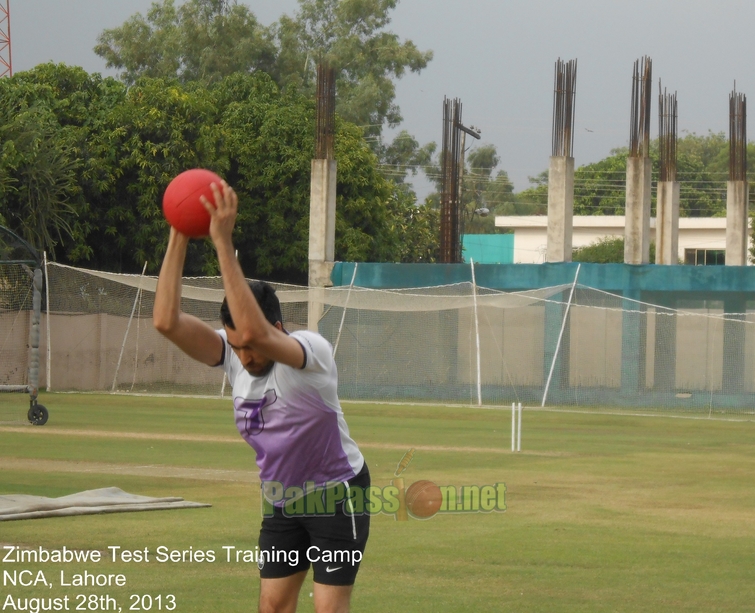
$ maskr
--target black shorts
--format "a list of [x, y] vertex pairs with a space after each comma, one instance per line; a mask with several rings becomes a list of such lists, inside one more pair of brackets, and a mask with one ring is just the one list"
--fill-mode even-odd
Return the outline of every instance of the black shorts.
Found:
[[[330, 515], [316, 515], [286, 516], [280, 507], [274, 507], [273, 516], [263, 517], [259, 540], [260, 560], [258, 564], [261, 578], [282, 578], [307, 570], [312, 566], [314, 570], [314, 582], [322, 584], [340, 586], [353, 585], [362, 559], [369, 533], [370, 517], [368, 513], [354, 514], [349, 512], [349, 501], [342, 500], [335, 505], [335, 513]], [[366, 488], [370, 486], [370, 476], [366, 464], [361, 471], [348, 485], [355, 487]]]

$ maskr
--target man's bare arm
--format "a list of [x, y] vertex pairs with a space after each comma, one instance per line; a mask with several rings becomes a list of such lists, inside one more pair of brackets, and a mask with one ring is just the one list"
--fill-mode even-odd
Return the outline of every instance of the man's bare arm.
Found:
[[182, 275], [188, 241], [188, 237], [171, 228], [168, 246], [159, 275], [153, 312], [153, 324], [157, 330], [193, 359], [209, 365], [217, 365], [221, 360], [224, 342], [212, 327], [198, 318], [183, 312], [180, 308]]
[[224, 181], [220, 186], [213, 185], [215, 204], [211, 203], [204, 198], [203, 202], [211, 217], [210, 234], [216, 249], [227, 300], [236, 330], [241, 336], [242, 345], [251, 347], [269, 359], [300, 369], [304, 363], [304, 351], [298, 341], [269, 323], [264, 316], [246, 280], [236, 257], [232, 241], [232, 233], [236, 218], [238, 202], [236, 194]]

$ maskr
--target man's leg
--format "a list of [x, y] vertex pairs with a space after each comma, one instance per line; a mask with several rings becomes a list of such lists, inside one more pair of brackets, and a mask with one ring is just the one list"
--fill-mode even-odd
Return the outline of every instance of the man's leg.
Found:
[[261, 578], [260, 589], [259, 613], [295, 613], [297, 606], [299, 593], [307, 573], [306, 570], [284, 578], [265, 579]]
[[350, 599], [353, 588], [353, 585], [345, 586], [335, 586], [318, 583], [314, 583], [314, 604], [316, 613], [349, 613]]

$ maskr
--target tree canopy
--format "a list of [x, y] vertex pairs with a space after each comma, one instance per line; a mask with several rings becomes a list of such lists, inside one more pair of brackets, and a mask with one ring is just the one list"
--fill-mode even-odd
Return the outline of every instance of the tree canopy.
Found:
[[[625, 241], [623, 237], [606, 236], [599, 239], [585, 246], [574, 249], [572, 253], [572, 261], [577, 262], [606, 263], [624, 263], [624, 253]], [[655, 242], [651, 241], [649, 248], [649, 263], [655, 263]]]
[[270, 71], [275, 61], [276, 50], [269, 30], [257, 22], [255, 17], [245, 5], [223, 0], [191, 0], [177, 8], [174, 0], [163, 0], [161, 4], [155, 1], [145, 17], [138, 12], [119, 27], [102, 31], [94, 51], [107, 61], [107, 67], [121, 70], [120, 79], [127, 84], [134, 84], [139, 77], [178, 79], [183, 82], [201, 81], [207, 85], [235, 72]]
[[[86, 74], [84, 69], [48, 64], [0, 81], [0, 129], [5, 137], [0, 157], [0, 221], [59, 261], [119, 272], [140, 272], [145, 260], [156, 271], [167, 243], [167, 227], [160, 210], [161, 195], [171, 178], [187, 168], [206, 167], [216, 171], [237, 189], [241, 203], [235, 238], [240, 259], [248, 274], [280, 281], [305, 282], [308, 262], [308, 217], [310, 161], [314, 152], [314, 101], [292, 90], [282, 91], [265, 72], [237, 73], [207, 84], [141, 76], [130, 88], [115, 79]], [[336, 259], [351, 261], [401, 261], [432, 252], [438, 236], [427, 236], [427, 221], [403, 188], [382, 177], [374, 152], [365, 144], [360, 128], [344, 121], [337, 121], [336, 156], [339, 161], [336, 248]], [[205, 241], [192, 241], [186, 273], [199, 274], [216, 271], [215, 253]]]
[[[726, 183], [728, 176], [729, 144], [728, 139], [724, 134], [711, 132], [706, 135], [688, 134], [677, 140], [677, 179], [680, 184], [680, 217], [701, 217], [726, 216]], [[574, 215], [623, 215], [626, 195], [626, 162], [628, 150], [623, 148], [613, 150], [609, 156], [600, 161], [582, 166], [575, 170]], [[548, 173], [544, 172], [530, 179], [532, 187], [517, 194], [520, 201], [543, 206], [547, 205], [547, 193]], [[660, 172], [657, 142], [652, 144], [650, 153], [654, 177]], [[748, 149], [748, 172], [755, 172], [755, 145], [749, 144]], [[653, 197], [651, 210], [655, 215], [655, 197]]]
[[[477, 146], [471, 146], [464, 158], [464, 168], [462, 174], [461, 198], [462, 204], [462, 233], [471, 234], [484, 234], [500, 232], [495, 226], [495, 215], [511, 215], [511, 210], [516, 207], [517, 198], [513, 191], [513, 186], [505, 170], [495, 171], [500, 161], [496, 147], [492, 144], [484, 144]], [[441, 151], [427, 165], [427, 175], [435, 184], [437, 191], [429, 195], [426, 200], [426, 206], [439, 207], [441, 186]], [[487, 209], [489, 213], [484, 218], [474, 211]], [[428, 154], [434, 152], [433, 148]]]
[[345, 120], [363, 127], [367, 135], [380, 136], [383, 126], [397, 126], [401, 120], [400, 110], [395, 101], [394, 80], [409, 72], [421, 72], [432, 58], [432, 52], [419, 50], [411, 41], [401, 41], [398, 36], [386, 29], [390, 22], [390, 14], [399, 0], [299, 0], [299, 11], [293, 16], [285, 15], [269, 27], [260, 24], [249, 8], [235, 0], [188, 0], [177, 8], [174, 0], [163, 0], [154, 3], [146, 16], [137, 13], [119, 27], [102, 31], [94, 51], [106, 60], [108, 67], [121, 70], [120, 79], [131, 85], [140, 77], [175, 78], [182, 82], [199, 81], [207, 85], [237, 72], [266, 72], [282, 89], [292, 88], [305, 95], [314, 94], [316, 63], [325, 61], [337, 70], [337, 112]]

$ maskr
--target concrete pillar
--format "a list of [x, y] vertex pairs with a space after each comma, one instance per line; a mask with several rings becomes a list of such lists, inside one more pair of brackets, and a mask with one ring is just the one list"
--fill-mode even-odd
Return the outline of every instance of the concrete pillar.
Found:
[[563, 156], [552, 156], [550, 160], [548, 194], [548, 221], [546, 262], [572, 262], [572, 254], [573, 211], [574, 193], [574, 158]]
[[649, 264], [651, 188], [652, 172], [651, 160], [647, 157], [631, 157], [627, 158], [625, 222], [625, 234], [624, 263], [629, 264]]
[[679, 259], [678, 250], [679, 217], [680, 184], [675, 181], [664, 181], [658, 183], [657, 198], [656, 241], [655, 264], [673, 265], [677, 264]]
[[748, 227], [748, 181], [727, 181], [727, 219], [725, 264], [739, 266], [747, 264]]
[[308, 329], [317, 331], [319, 320], [322, 314], [323, 305], [312, 288], [324, 288], [332, 285], [331, 274], [334, 264], [336, 197], [337, 165], [335, 160], [321, 159], [313, 159], [311, 167], [310, 217], [309, 240], [309, 278], [310, 296], [308, 318]]

